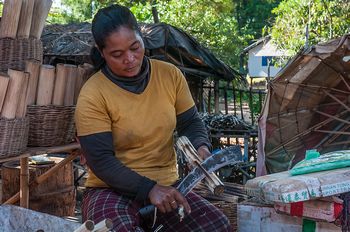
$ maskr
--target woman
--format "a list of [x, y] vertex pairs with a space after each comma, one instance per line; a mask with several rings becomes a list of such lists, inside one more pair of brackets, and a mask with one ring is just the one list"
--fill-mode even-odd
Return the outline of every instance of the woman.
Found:
[[[208, 158], [210, 145], [203, 124], [199, 118], [185, 79], [180, 71], [173, 65], [160, 61], [149, 59], [144, 56], [144, 46], [136, 20], [128, 8], [118, 5], [113, 5], [98, 11], [92, 22], [92, 32], [97, 46], [92, 51], [92, 59], [98, 71], [89, 79], [82, 89], [78, 100], [75, 119], [80, 143], [90, 170], [86, 185], [82, 207], [83, 221], [88, 219], [98, 222], [106, 218], [113, 219], [114, 231], [144, 231], [141, 225], [151, 223], [141, 218], [137, 213], [139, 209], [149, 204], [155, 205], [159, 211], [156, 223], [163, 225], [163, 231], [230, 231], [231, 229], [227, 218], [211, 204], [191, 191], [185, 198], [173, 187], [178, 178], [175, 153], [173, 147], [173, 132], [176, 128], [179, 134], [187, 136], [203, 158]], [[178, 218], [176, 210], [182, 204], [187, 215], [181, 223]]]

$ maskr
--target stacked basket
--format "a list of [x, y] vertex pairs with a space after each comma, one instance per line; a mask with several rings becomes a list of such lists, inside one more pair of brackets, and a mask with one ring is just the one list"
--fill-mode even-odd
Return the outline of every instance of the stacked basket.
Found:
[[[36, 75], [32, 75], [36, 81], [33, 88], [35, 97], [30, 101], [28, 103], [27, 115], [29, 118], [30, 122], [28, 146], [56, 146], [66, 144], [72, 142], [75, 134], [74, 119], [74, 113], [76, 101], [80, 90], [84, 82], [89, 74], [92, 67], [87, 64], [77, 66], [66, 64], [59, 64], [55, 67], [50, 65], [39, 65], [39, 63], [35, 69]], [[31, 66], [35, 66], [33, 62]]]
[[26, 148], [28, 139], [29, 123], [29, 119], [26, 115], [27, 95], [30, 84], [30, 74], [23, 71], [25, 67], [25, 60], [30, 59], [34, 59], [41, 63], [43, 55], [43, 50], [40, 38], [46, 18], [53, 0], [34, 1], [36, 0], [5, 0], [4, 2], [0, 28], [0, 118], [0, 158], [5, 158], [21, 154]]

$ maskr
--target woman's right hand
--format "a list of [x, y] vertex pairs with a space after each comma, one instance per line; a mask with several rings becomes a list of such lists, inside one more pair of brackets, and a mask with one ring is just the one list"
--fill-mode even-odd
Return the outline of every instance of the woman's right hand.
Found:
[[178, 208], [178, 206], [182, 205], [188, 215], [191, 211], [190, 207], [185, 197], [175, 188], [171, 186], [164, 186], [156, 184], [151, 190], [149, 193], [149, 198], [152, 204], [156, 206], [162, 213], [167, 213], [173, 211], [173, 210]]

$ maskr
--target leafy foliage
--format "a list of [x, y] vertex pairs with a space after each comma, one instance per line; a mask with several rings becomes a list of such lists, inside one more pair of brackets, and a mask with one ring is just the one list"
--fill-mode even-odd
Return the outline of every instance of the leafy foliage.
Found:
[[[237, 1], [227, 0], [125, 0], [114, 1], [110, 0], [62, 0], [63, 7], [52, 11], [50, 15], [49, 22], [54, 23], [66, 23], [87, 21], [91, 21], [93, 16], [99, 8], [112, 3], [117, 3], [128, 6], [133, 12], [140, 22], [153, 23], [153, 17], [151, 7], [156, 7], [161, 22], [167, 23], [180, 28], [196, 38], [201, 44], [208, 48], [223, 61], [232, 67], [239, 69], [239, 55], [243, 48], [252, 40], [261, 36], [263, 27], [269, 19], [271, 9], [281, 0], [241, 0]], [[248, 8], [242, 9], [246, 4]]]
[[312, 45], [338, 37], [350, 31], [350, 1], [346, 0], [312, 0], [285, 0], [272, 12], [277, 16], [276, 21], [272, 28], [272, 37], [273, 39], [279, 47], [289, 52], [290, 55], [294, 55], [302, 48], [305, 43], [305, 29], [308, 23], [309, 25], [309, 44]]

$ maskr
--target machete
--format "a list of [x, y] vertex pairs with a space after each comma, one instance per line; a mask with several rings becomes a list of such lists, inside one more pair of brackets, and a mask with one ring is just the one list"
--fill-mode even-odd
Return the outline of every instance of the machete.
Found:
[[[211, 173], [227, 165], [231, 165], [242, 162], [242, 154], [240, 146], [230, 146], [230, 147], [223, 149], [207, 158], [201, 163], [201, 167], [197, 166], [183, 179], [177, 187], [177, 190], [185, 197], [196, 185], [200, 181], [205, 178], [206, 174], [203, 172], [202, 167], [209, 173]], [[155, 205], [149, 205], [144, 207], [139, 210], [139, 214], [143, 217], [147, 216], [155, 210]]]

